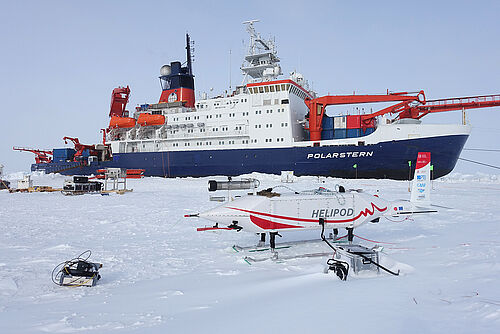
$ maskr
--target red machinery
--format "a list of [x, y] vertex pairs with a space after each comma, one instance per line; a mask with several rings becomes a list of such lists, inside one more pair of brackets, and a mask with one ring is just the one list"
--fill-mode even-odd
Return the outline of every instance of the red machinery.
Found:
[[396, 93], [392, 93], [385, 95], [357, 95], [335, 96], [325, 96], [313, 99], [306, 98], [305, 102], [309, 109], [309, 121], [310, 141], [316, 141], [321, 140], [322, 122], [326, 106], [333, 105], [354, 104], [384, 102], [401, 101], [400, 103], [388, 107], [371, 114], [361, 115], [360, 118], [361, 128], [371, 127], [376, 117], [389, 113], [393, 114], [398, 113], [397, 119], [408, 118], [419, 119], [429, 113], [447, 111], [500, 106], [500, 95], [494, 95], [454, 98], [426, 101], [424, 92], [420, 91], [415, 95], [410, 95], [406, 92]]
[[13, 147], [13, 150], [23, 151], [30, 152], [35, 154], [35, 161], [37, 164], [42, 163], [49, 163], [53, 160], [50, 156], [54, 155], [52, 151], [45, 150], [41, 150], [30, 148], [17, 147]]
[[106, 128], [102, 128], [101, 130], [100, 128], [100, 133], [101, 131], [103, 135], [102, 142], [103, 145], [106, 145], [106, 136], [107, 130]]
[[[145, 169], [126, 169], [126, 178], [133, 179], [139, 179], [144, 177], [144, 175]], [[99, 179], [105, 179], [106, 177], [105, 175], [107, 171], [107, 169], [98, 169], [97, 171], [98, 175], [96, 175], [96, 178]]]
[[125, 112], [126, 105], [127, 105], [130, 93], [130, 89], [128, 85], [127, 87], [121, 87], [115, 88], [112, 92], [111, 102], [109, 115], [110, 117], [114, 116], [123, 117]]
[[95, 148], [95, 145], [85, 145], [80, 143], [78, 138], [66, 137], [63, 138], [63, 139], [66, 145], [67, 144], [69, 139], [74, 144], [76, 152], [74, 155], [74, 161], [78, 161], [78, 157], [82, 156], [83, 151], [85, 150], [89, 150], [89, 155], [98, 155], [98, 153]]

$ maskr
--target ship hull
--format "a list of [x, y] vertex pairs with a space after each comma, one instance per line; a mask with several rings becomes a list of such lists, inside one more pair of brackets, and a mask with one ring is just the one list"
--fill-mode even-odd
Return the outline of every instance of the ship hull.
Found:
[[285, 170], [294, 171], [294, 175], [328, 176], [346, 178], [386, 178], [400, 180], [407, 180], [411, 177], [418, 152], [431, 152], [433, 168], [433, 178], [440, 178], [453, 170], [468, 136], [467, 134], [442, 136], [382, 142], [364, 146], [348, 145], [309, 147], [299, 147], [205, 150], [152, 152], [114, 153], [113, 161], [95, 162], [85, 165], [75, 162], [57, 162], [31, 165], [33, 171], [44, 171], [48, 173], [60, 173], [66, 175], [87, 175], [96, 174], [97, 169], [109, 167], [117, 167], [133, 169], [145, 169], [145, 176], [178, 177], [196, 177], [216, 175], [234, 176], [256, 172], [279, 174]]

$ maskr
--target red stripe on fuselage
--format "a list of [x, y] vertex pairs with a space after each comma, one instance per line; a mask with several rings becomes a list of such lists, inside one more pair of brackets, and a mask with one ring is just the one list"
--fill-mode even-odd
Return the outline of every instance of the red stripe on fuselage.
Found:
[[362, 215], [366, 217], [368, 214], [373, 215], [376, 209], [380, 212], [387, 210], [387, 207], [381, 208], [378, 207], [373, 203], [371, 201], [372, 209], [371, 211], [369, 208], [365, 208], [364, 210], [360, 211], [360, 213], [353, 219], [356, 219], [360, 217]]
[[[243, 209], [232, 207], [227, 208], [249, 213], [268, 217], [273, 218], [288, 220], [298, 222], [314, 222], [314, 223], [318, 222], [318, 219], [300, 218], [283, 216], [260, 212]], [[381, 208], [377, 207], [374, 203], [371, 202], [372, 210], [370, 208], [366, 208], [360, 212], [357, 216], [348, 219], [334, 220], [329, 220], [325, 219], [325, 223], [343, 223], [352, 222], [356, 220], [363, 215], [363, 216], [374, 215], [375, 209], [380, 212], [384, 212], [388, 207]], [[282, 224], [285, 225], [287, 224]]]
[[304, 227], [300, 226], [285, 224], [275, 222], [265, 219], [257, 217], [253, 215], [250, 215], [250, 220], [256, 225], [261, 228], [265, 230], [283, 229], [292, 228], [302, 228]]

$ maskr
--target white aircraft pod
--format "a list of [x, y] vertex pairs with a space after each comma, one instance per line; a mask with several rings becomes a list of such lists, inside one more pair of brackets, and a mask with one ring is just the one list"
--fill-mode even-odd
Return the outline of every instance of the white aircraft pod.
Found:
[[278, 197], [254, 196], [247, 196], [202, 213], [199, 216], [225, 226], [246, 231], [259, 233], [303, 229], [319, 229], [318, 218], [324, 218], [326, 223], [336, 227], [356, 227], [367, 221], [380, 217], [388, 208], [388, 203], [377, 197], [367, 199], [366, 195], [353, 192], [349, 193], [333, 193], [325, 191], [323, 193], [294, 195], [282, 195]]
[[251, 195], [240, 198], [199, 214], [198, 216], [217, 223], [214, 227], [199, 230], [222, 229], [232, 229], [258, 233], [287, 231], [305, 229], [322, 229], [318, 219], [323, 218], [325, 225], [331, 228], [347, 228], [352, 234], [352, 229], [371, 221], [376, 221], [383, 216], [396, 216], [424, 212], [432, 212], [428, 210], [421, 210], [422, 204], [429, 204], [430, 160], [430, 153], [424, 152], [418, 155], [415, 175], [419, 176], [419, 179], [415, 178], [412, 194], [412, 201], [401, 201], [393, 202], [385, 200], [377, 196], [355, 191], [344, 192], [342, 187], [337, 191], [332, 191], [322, 188], [314, 191], [297, 194], [284, 194], [268, 193], [264, 195]]

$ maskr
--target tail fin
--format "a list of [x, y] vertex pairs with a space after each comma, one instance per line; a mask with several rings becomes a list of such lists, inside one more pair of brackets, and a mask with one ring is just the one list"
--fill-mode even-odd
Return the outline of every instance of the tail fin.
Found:
[[421, 207], [427, 207], [431, 205], [430, 196], [430, 177], [431, 152], [419, 152], [418, 154], [415, 171], [412, 188], [410, 201], [413, 205]]

